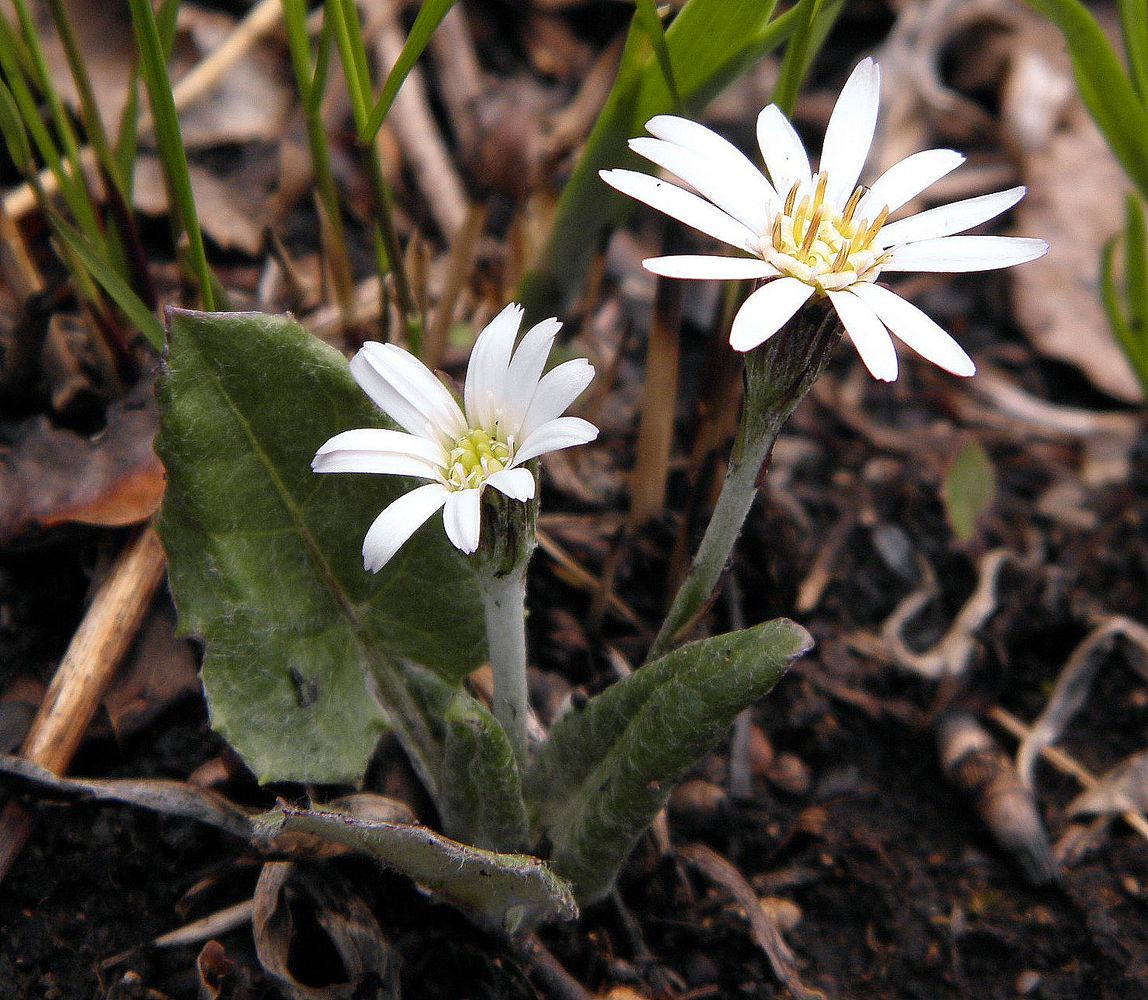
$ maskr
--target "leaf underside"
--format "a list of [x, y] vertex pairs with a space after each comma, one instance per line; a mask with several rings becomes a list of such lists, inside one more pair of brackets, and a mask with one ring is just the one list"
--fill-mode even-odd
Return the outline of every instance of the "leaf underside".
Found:
[[454, 683], [483, 656], [482, 612], [472, 572], [446, 539], [437, 518], [422, 528], [381, 573], [372, 576], [362, 568], [361, 542], [375, 515], [414, 483], [391, 476], [314, 475], [309, 463], [319, 445], [347, 428], [388, 426], [386, 420], [354, 383], [345, 360], [289, 318], [255, 314], [210, 314], [171, 310], [169, 351], [159, 390], [162, 429], [155, 445], [167, 469], [168, 485], [159, 530], [168, 554], [170, 579], [183, 630], [204, 640], [203, 676], [214, 727], [234, 745], [262, 781], [346, 782], [359, 780], [380, 734], [392, 723], [401, 728], [406, 686], [393, 657], [410, 657]]

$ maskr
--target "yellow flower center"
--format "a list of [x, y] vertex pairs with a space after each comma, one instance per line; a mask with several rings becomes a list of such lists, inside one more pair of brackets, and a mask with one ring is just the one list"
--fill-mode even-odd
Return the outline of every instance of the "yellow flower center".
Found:
[[821, 292], [841, 289], [861, 281], [874, 281], [880, 269], [888, 260], [888, 255], [873, 244], [890, 213], [883, 207], [873, 219], [857, 218], [857, 210], [867, 189], [859, 185], [853, 192], [844, 209], [840, 211], [825, 201], [827, 174], [819, 173], [813, 177], [812, 194], [801, 192], [801, 182], [795, 182], [787, 195], [782, 213], [775, 217], [771, 231], [761, 245], [761, 256], [784, 274], [814, 286]]
[[449, 453], [450, 462], [444, 477], [446, 486], [456, 490], [477, 488], [493, 474], [506, 468], [512, 457], [511, 443], [494, 438], [482, 429], [472, 429], [459, 439]]

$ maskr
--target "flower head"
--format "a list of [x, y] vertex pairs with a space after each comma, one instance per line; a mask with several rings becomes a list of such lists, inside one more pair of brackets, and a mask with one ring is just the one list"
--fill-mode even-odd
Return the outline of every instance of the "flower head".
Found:
[[922, 356], [956, 375], [973, 375], [974, 363], [953, 339], [919, 309], [875, 282], [882, 273], [901, 271], [963, 272], [1000, 268], [1036, 259], [1048, 250], [1042, 239], [956, 235], [991, 219], [1013, 206], [1024, 195], [1023, 187], [964, 200], [890, 222], [891, 215], [965, 160], [961, 153], [939, 149], [917, 152], [894, 165], [867, 187], [857, 184], [874, 136], [880, 91], [879, 66], [867, 58], [851, 74], [830, 117], [818, 171], [814, 174], [797, 132], [774, 104], [764, 109], [757, 120], [757, 136], [767, 173], [763, 173], [731, 143], [700, 124], [675, 116], [656, 116], [645, 126], [653, 136], [630, 140], [631, 149], [690, 184], [699, 194], [633, 170], [607, 170], [600, 174], [611, 186], [749, 255], [745, 257], [682, 255], [646, 259], [646, 269], [671, 278], [765, 280], [745, 301], [734, 320], [729, 341], [734, 348], [747, 352], [772, 336], [812, 297], [828, 297], [870, 373], [889, 382], [897, 376], [897, 357], [889, 331]]
[[441, 508], [449, 540], [464, 553], [473, 553], [479, 545], [482, 492], [488, 485], [514, 500], [525, 501], [535, 497], [535, 477], [525, 463], [545, 453], [595, 440], [598, 430], [584, 419], [561, 415], [593, 379], [594, 369], [584, 358], [565, 362], [543, 375], [543, 370], [561, 323], [551, 318], [531, 328], [514, 348], [523, 310], [512, 303], [494, 318], [477, 338], [467, 371], [463, 408], [431, 371], [414, 356], [393, 344], [367, 343], [349, 363], [353, 377], [370, 398], [404, 430], [367, 428], [346, 431], [331, 438], [318, 450], [311, 467], [318, 473], [357, 472], [407, 476], [431, 481], [394, 500], [372, 524], [363, 543], [365, 569], [377, 572], [427, 519]]

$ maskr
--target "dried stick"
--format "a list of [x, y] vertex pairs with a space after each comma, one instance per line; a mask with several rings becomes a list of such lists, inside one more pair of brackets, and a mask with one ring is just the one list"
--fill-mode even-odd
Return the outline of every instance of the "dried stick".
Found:
[[[156, 532], [147, 525], [119, 557], [106, 579], [101, 583], [62, 660], [33, 721], [21, 752], [24, 757], [57, 773], [65, 770], [76, 752], [119, 663], [131, 645], [164, 574], [165, 557]], [[0, 882], [7, 874], [31, 832], [34, 812], [15, 801], [9, 801], [0, 815]]]
[[[1099, 781], [1096, 777], [1067, 753], [1053, 746], [1046, 745], [1040, 748], [1041, 755], [1064, 774], [1072, 776], [1086, 789], [1094, 787]], [[1030, 729], [1024, 722], [1001, 707], [995, 706], [987, 711], [987, 716], [1003, 729], [1019, 740], [1023, 740], [1029, 735]], [[1148, 820], [1142, 814], [1128, 809], [1120, 814], [1126, 823], [1148, 841]]]
[[[416, 66], [408, 74], [390, 109], [387, 121], [399, 139], [402, 150], [438, 228], [449, 243], [465, 222], [468, 211], [468, 198], [431, 111], [421, 70]], [[406, 40], [397, 23], [393, 3], [382, 4], [375, 42], [380, 69], [384, 74], [389, 72], [398, 59]]]

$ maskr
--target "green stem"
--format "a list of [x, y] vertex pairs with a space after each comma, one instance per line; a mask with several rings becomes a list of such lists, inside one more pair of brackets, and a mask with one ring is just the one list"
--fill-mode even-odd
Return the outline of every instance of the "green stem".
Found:
[[754, 500], [763, 471], [779, 431], [824, 368], [842, 332], [838, 319], [827, 302], [802, 309], [784, 328], [764, 344], [746, 354], [745, 384], [746, 392], [741, 419], [720, 497], [693, 561], [648, 654], [649, 661], [667, 654], [710, 604]]
[[493, 566], [480, 572], [480, 587], [483, 599], [489, 653], [494, 682], [493, 714], [506, 733], [520, 771], [524, 774], [528, 761], [527, 721], [528, 717], [525, 617], [526, 569], [524, 565], [500, 576]]

